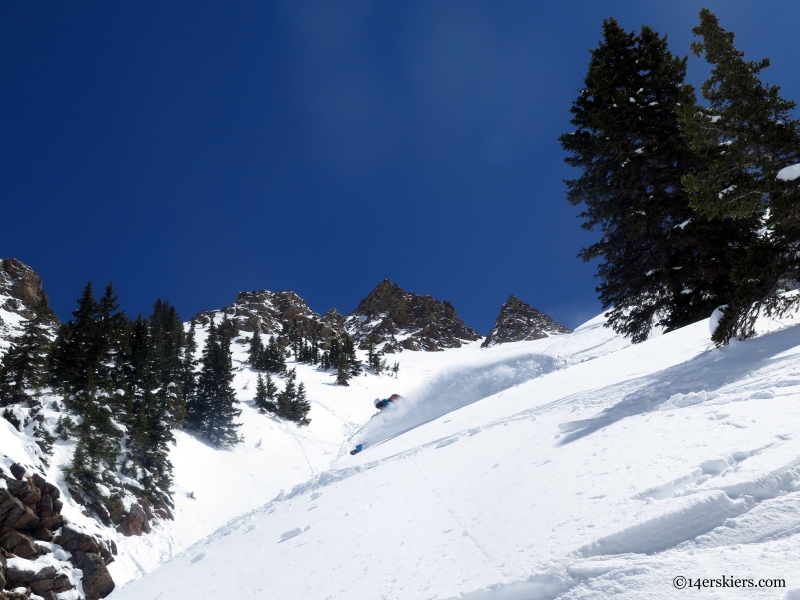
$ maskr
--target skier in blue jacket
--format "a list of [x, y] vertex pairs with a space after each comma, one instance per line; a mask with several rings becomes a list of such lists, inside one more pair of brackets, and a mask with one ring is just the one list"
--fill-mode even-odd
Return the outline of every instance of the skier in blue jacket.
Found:
[[[374, 400], [374, 405], [378, 410], [382, 411], [387, 408], [395, 408], [395, 402], [403, 398], [398, 394], [394, 394], [389, 397], [384, 399], [378, 398]], [[364, 443], [356, 445], [355, 449], [350, 451], [351, 456], [357, 454], [363, 450], [365, 445]]]

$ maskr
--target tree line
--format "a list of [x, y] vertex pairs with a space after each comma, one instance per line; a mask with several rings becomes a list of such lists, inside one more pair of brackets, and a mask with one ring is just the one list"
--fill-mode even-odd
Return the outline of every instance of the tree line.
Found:
[[717, 308], [723, 313], [712, 338], [718, 345], [752, 336], [757, 315], [782, 315], [797, 306], [798, 295], [785, 293], [797, 288], [800, 252], [800, 151], [800, 126], [791, 114], [796, 104], [781, 97], [779, 87], [766, 84], [760, 79], [770, 60], [748, 61], [736, 47], [734, 33], [723, 29], [717, 17], [705, 7], [693, 32], [697, 38], [690, 50], [712, 66], [709, 78], [702, 84], [700, 102], [693, 87], [686, 83], [687, 59], [671, 54], [665, 37], [646, 25], [638, 32], [627, 32], [613, 19], [604, 20], [601, 44], [592, 51], [584, 86], [571, 108], [573, 131], [558, 138], [567, 154], [566, 162], [580, 171], [579, 178], [567, 181], [567, 200], [582, 207], [583, 229], [600, 231], [600, 240], [579, 252], [584, 261], [598, 260], [598, 296], [608, 313], [608, 325], [636, 343], [647, 339], [654, 325], [669, 331], [708, 317]]
[[[152, 501], [162, 500], [172, 505], [170, 497], [174, 471], [168, 455], [175, 429], [184, 428], [219, 446], [232, 446], [240, 441], [236, 419], [241, 413], [232, 383], [234, 374], [230, 348], [232, 338], [238, 333], [231, 322], [209, 323], [199, 360], [194, 319], [186, 330], [175, 307], [159, 299], [150, 317], [131, 319], [122, 311], [111, 283], [97, 299], [91, 281], [85, 287], [70, 320], [59, 327], [53, 340], [52, 331], [53, 314], [44, 293], [0, 362], [0, 401], [4, 417], [19, 429], [24, 425], [12, 410], [15, 405], [28, 405], [35, 438], [47, 458], [57, 437], [76, 440], [74, 456], [65, 473], [70, 486], [93, 502], [101, 501], [101, 487], [109, 482], [117, 486], [122, 479], [142, 490]], [[286, 390], [279, 395], [280, 416], [306, 426], [310, 407], [302, 382], [298, 388], [293, 370], [287, 374]], [[52, 408], [62, 413], [55, 428], [45, 427], [41, 400], [45, 391], [63, 399], [61, 404], [55, 401]], [[272, 340], [263, 366], [284, 373], [287, 352]]]
[[[138, 487], [153, 501], [163, 500], [171, 506], [172, 467], [168, 451], [176, 429], [188, 430], [217, 446], [228, 447], [240, 442], [237, 419], [241, 412], [233, 386], [234, 370], [230, 343], [239, 334], [231, 320], [209, 321], [199, 358], [195, 318], [186, 328], [174, 306], [157, 299], [150, 317], [131, 319], [122, 312], [111, 282], [97, 300], [91, 281], [85, 287], [70, 320], [59, 327], [53, 340], [51, 324], [55, 318], [44, 293], [0, 362], [0, 407], [4, 408], [4, 417], [20, 429], [24, 426], [12, 409], [16, 405], [28, 405], [33, 433], [46, 458], [58, 436], [76, 440], [74, 456], [65, 473], [69, 484], [87, 497], [89, 503], [102, 503], [101, 487], [106, 484], [120, 485], [121, 478]], [[336, 380], [341, 386], [364, 371], [351, 336], [333, 337], [324, 350], [318, 340], [301, 337], [295, 321], [265, 344], [259, 331], [251, 334], [248, 363], [257, 374], [254, 404], [261, 412], [306, 426], [311, 406], [304, 383], [297, 381], [296, 368], [287, 368], [287, 359], [293, 355], [297, 361], [317, 365], [324, 370], [336, 369]], [[55, 428], [46, 427], [42, 410], [43, 391], [63, 399], [52, 406], [61, 415]], [[380, 374], [386, 364], [372, 348], [368, 354], [369, 368]], [[284, 379], [284, 388], [280, 391], [273, 376]]]

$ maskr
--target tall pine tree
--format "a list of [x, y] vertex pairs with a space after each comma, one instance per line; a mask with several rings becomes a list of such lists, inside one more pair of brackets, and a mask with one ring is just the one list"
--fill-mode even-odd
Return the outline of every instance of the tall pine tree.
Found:
[[727, 343], [733, 335], [741, 339], [753, 335], [755, 320], [759, 313], [780, 314], [798, 301], [780, 292], [796, 288], [800, 273], [800, 181], [777, 177], [782, 169], [800, 162], [800, 122], [791, 116], [796, 103], [781, 98], [779, 87], [764, 84], [759, 76], [770, 64], [767, 58], [755, 62], [745, 61], [743, 53], [736, 48], [734, 32], [725, 31], [714, 14], [705, 8], [700, 11], [700, 23], [692, 32], [701, 39], [692, 43], [692, 51], [698, 56], [703, 56], [712, 67], [711, 75], [702, 85], [702, 95], [708, 106], [687, 106], [683, 114], [684, 125], [691, 137], [694, 151], [704, 157], [705, 169], [685, 176], [683, 181], [691, 196], [693, 206], [707, 218], [733, 221], [750, 232], [747, 244], [736, 249], [735, 266], [731, 274], [732, 288], [723, 300], [728, 306], [713, 337], [718, 344]]
[[267, 358], [265, 355], [265, 349], [261, 337], [260, 332], [257, 330], [253, 332], [250, 342], [248, 354], [250, 364], [253, 369], [259, 371], [263, 371], [267, 370], [265, 363]]
[[181, 368], [181, 390], [184, 401], [184, 407], [188, 406], [196, 398], [197, 377], [196, 373], [197, 363], [195, 356], [197, 351], [196, 334], [196, 323], [193, 317], [190, 321], [190, 326], [186, 335]]
[[608, 325], [635, 342], [646, 340], [654, 324], [671, 330], [708, 316], [718, 304], [727, 280], [723, 275], [729, 267], [721, 241], [732, 236], [728, 222], [698, 219], [681, 184], [681, 177], [703, 167], [680, 128], [679, 106], [695, 102], [693, 89], [684, 83], [687, 61], [671, 55], [666, 40], [646, 25], [638, 34], [624, 31], [613, 18], [603, 22], [603, 39], [592, 53], [584, 88], [573, 104], [571, 122], [577, 129], [559, 138], [568, 155], [566, 162], [582, 171], [578, 179], [567, 181], [569, 202], [584, 206], [582, 227], [587, 230], [600, 229], [601, 239], [578, 254], [586, 261], [601, 259], [597, 272], [601, 282], [597, 290], [604, 307], [610, 307]]
[[242, 412], [236, 407], [237, 401], [232, 385], [233, 377], [229, 329], [224, 322], [218, 329], [212, 320], [209, 326], [208, 333], [204, 347], [196, 393], [192, 403], [187, 406], [188, 423], [190, 427], [214, 444], [220, 446], [230, 446], [239, 442], [240, 438], [237, 432], [239, 425], [234, 421]]
[[172, 464], [169, 459], [169, 444], [174, 442], [173, 429], [182, 414], [178, 385], [173, 382], [164, 384], [161, 380], [163, 372], [163, 335], [154, 336], [154, 327], [141, 317], [133, 324], [130, 341], [131, 373], [129, 378], [131, 402], [131, 420], [127, 442], [127, 455], [122, 468], [123, 473], [139, 481], [152, 499], [169, 499], [171, 493], [172, 475]]

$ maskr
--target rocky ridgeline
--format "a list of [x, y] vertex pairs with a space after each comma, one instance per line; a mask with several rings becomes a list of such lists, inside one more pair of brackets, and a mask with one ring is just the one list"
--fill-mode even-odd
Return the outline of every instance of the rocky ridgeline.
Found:
[[344, 334], [343, 324], [345, 319], [336, 309], [331, 309], [323, 317], [313, 311], [302, 298], [292, 291], [271, 292], [267, 290], [260, 291], [240, 292], [237, 296], [236, 302], [222, 309], [214, 311], [202, 311], [196, 315], [195, 320], [201, 325], [207, 325], [213, 316], [218, 325], [224, 317], [232, 322], [238, 331], [245, 332], [259, 331], [264, 334], [279, 336], [296, 322], [300, 336], [309, 340], [315, 339], [325, 348], [334, 335], [340, 337]]
[[315, 340], [325, 350], [333, 337], [342, 338], [347, 331], [360, 349], [367, 349], [371, 341], [377, 349], [390, 353], [399, 352], [404, 349], [430, 351], [459, 347], [465, 342], [478, 340], [481, 336], [459, 319], [455, 309], [450, 303], [437, 300], [430, 295], [421, 296], [404, 291], [400, 286], [385, 279], [361, 301], [355, 311], [345, 318], [335, 309], [331, 309], [323, 316], [313, 311], [301, 297], [290, 291], [272, 292], [265, 290], [239, 293], [236, 302], [220, 310], [199, 312], [195, 318], [199, 325], [207, 325], [213, 317], [218, 324], [225, 317], [241, 332], [259, 331], [264, 334], [278, 336], [295, 323], [300, 336], [310, 341]]
[[[0, 259], [0, 299], [0, 308], [19, 315], [27, 319], [32, 318], [34, 308], [42, 296], [46, 296], [39, 275], [29, 266], [13, 258]], [[59, 324], [57, 319], [53, 314], [53, 325]]]
[[573, 331], [562, 326], [546, 314], [539, 311], [511, 295], [506, 303], [502, 305], [494, 327], [481, 346], [488, 347], [504, 343], [540, 339], [559, 334], [568, 334]]
[[360, 349], [367, 349], [370, 343], [385, 352], [392, 353], [405, 349], [412, 350], [434, 351], [461, 347], [462, 343], [479, 340], [481, 336], [468, 326], [458, 317], [455, 309], [449, 302], [436, 300], [430, 295], [421, 296], [404, 291], [400, 286], [386, 279], [376, 286], [359, 304], [355, 311], [349, 315], [344, 325]]
[[38, 473], [29, 474], [30, 470], [18, 464], [12, 464], [9, 475], [0, 469], [0, 591], [0, 600], [13, 599], [27, 600], [34, 594], [46, 600], [56, 600], [58, 594], [74, 589], [78, 583], [72, 568], [82, 571], [81, 583], [86, 598], [93, 600], [107, 596], [115, 587], [106, 565], [113, 561], [116, 548], [113, 542], [104, 542], [70, 525], [61, 514], [62, 505], [59, 488], [48, 482]]

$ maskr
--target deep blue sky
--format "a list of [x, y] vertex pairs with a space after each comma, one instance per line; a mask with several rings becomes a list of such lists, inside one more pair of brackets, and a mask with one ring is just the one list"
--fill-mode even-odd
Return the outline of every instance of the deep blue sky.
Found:
[[[39, 271], [59, 317], [68, 318], [87, 279], [100, 287], [112, 278], [127, 312], [148, 314], [156, 297], [168, 298], [187, 318], [197, 311], [229, 304], [240, 289], [294, 289], [319, 313], [333, 306], [346, 314], [384, 277], [409, 290], [451, 301], [468, 324], [485, 334], [510, 292], [572, 327], [598, 312], [593, 265], [581, 264], [575, 254], [595, 237], [580, 230], [575, 209], [566, 202], [562, 180], [571, 177], [556, 137], [570, 128], [568, 110], [585, 76], [589, 49], [597, 46], [602, 18], [613, 15], [628, 29], [647, 24], [669, 35], [672, 51], [685, 55], [702, 1], [457, 1], [291, 2], [4, 2], [0, 10], [0, 257], [14, 256]], [[708, 2], [750, 58], [771, 57], [767, 80], [782, 86], [786, 97], [800, 100], [797, 45], [800, 1], [718, 1]], [[699, 59], [690, 59], [690, 80], [697, 85], [708, 71]]]

